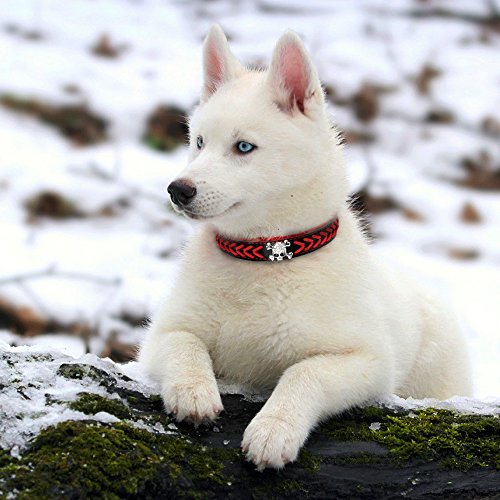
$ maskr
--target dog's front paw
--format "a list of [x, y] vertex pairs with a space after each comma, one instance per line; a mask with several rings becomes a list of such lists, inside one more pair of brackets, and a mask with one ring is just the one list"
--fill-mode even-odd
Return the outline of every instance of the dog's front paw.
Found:
[[175, 417], [177, 421], [188, 420], [197, 425], [204, 421], [211, 421], [217, 418], [223, 407], [217, 385], [215, 380], [198, 378], [191, 380], [186, 380], [175, 384], [164, 386], [162, 392], [163, 401], [168, 412], [172, 413]]
[[268, 415], [266, 416], [258, 414], [250, 423], [245, 431], [242, 443], [242, 450], [247, 456], [247, 460], [251, 461], [257, 466], [257, 470], [261, 471], [267, 467], [278, 468], [283, 468], [286, 463], [295, 461], [300, 449], [306, 438], [297, 426], [295, 426], [286, 420], [276, 416]]

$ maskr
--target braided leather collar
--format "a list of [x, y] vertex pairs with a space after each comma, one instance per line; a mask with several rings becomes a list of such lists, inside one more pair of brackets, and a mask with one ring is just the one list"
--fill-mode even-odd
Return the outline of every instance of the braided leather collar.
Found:
[[219, 248], [227, 254], [240, 259], [251, 261], [278, 261], [289, 260], [293, 258], [302, 256], [315, 251], [330, 243], [336, 236], [339, 226], [339, 221], [336, 217], [334, 220], [305, 232], [284, 236], [251, 240], [243, 240], [237, 241], [225, 238], [219, 234], [216, 235], [216, 243]]

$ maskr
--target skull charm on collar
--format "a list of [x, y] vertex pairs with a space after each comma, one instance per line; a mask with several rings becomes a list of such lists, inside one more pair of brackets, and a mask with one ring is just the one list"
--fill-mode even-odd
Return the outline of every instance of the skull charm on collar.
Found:
[[286, 252], [286, 248], [290, 246], [291, 244], [289, 240], [282, 241], [278, 241], [274, 243], [267, 242], [266, 249], [272, 252], [269, 256], [269, 260], [274, 261], [282, 261], [285, 257], [289, 259], [293, 258], [293, 252]]

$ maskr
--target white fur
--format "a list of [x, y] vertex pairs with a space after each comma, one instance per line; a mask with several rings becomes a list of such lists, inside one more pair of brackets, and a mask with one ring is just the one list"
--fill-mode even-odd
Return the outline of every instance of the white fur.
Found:
[[[388, 392], [403, 396], [444, 398], [470, 394], [469, 364], [460, 330], [454, 318], [436, 298], [376, 259], [347, 204], [348, 190], [342, 152], [327, 117], [322, 90], [314, 68], [299, 38], [289, 31], [278, 41], [269, 72], [246, 71], [230, 52], [221, 29], [213, 27], [205, 43], [205, 82], [202, 102], [191, 119], [191, 160], [180, 177], [196, 185], [197, 195], [183, 213], [203, 222], [187, 246], [174, 291], [157, 316], [141, 349], [140, 360], [152, 376], [160, 380], [166, 409], [176, 414], [178, 421], [188, 417], [196, 423], [216, 417], [222, 408], [215, 375], [260, 389], [273, 389], [272, 395], [245, 431], [242, 448], [261, 471], [266, 466], [278, 468], [295, 459], [312, 428], [322, 419]], [[217, 231], [230, 238], [251, 238], [292, 234], [320, 225], [338, 215], [341, 224], [335, 241], [310, 255], [281, 262], [247, 262], [225, 255], [215, 245]], [[247, 155], [237, 155], [233, 145], [243, 139], [259, 147]], [[214, 72], [206, 67], [215, 59], [225, 74], [214, 83]], [[204, 137], [204, 146], [199, 152], [195, 146], [198, 134]]]

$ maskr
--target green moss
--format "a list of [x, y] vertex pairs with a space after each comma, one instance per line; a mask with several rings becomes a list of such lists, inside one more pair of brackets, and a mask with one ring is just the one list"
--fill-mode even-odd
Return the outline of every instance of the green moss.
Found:
[[315, 456], [307, 450], [303, 448], [300, 452], [299, 458], [298, 462], [300, 466], [304, 467], [304, 469], [311, 473], [315, 473], [319, 471], [321, 466], [321, 459]]
[[158, 406], [163, 408], [163, 401], [161, 396], [159, 395], [150, 395], [148, 398], [152, 403], [157, 405]]
[[155, 150], [162, 151], [168, 151], [173, 150], [175, 146], [168, 144], [164, 144], [164, 141], [160, 138], [150, 135], [148, 135], [144, 137], [144, 141], [146, 145]]
[[[330, 420], [324, 427], [327, 435], [334, 439], [344, 441], [349, 440], [374, 441], [387, 447], [395, 461], [401, 463], [413, 458], [441, 461], [444, 465], [466, 471], [475, 466], [491, 466], [500, 468], [500, 418], [494, 417], [456, 414], [450, 411], [430, 409], [401, 414], [378, 408], [371, 407], [353, 411], [338, 418]], [[370, 423], [380, 422], [380, 429], [370, 430]]]
[[0, 455], [0, 492], [16, 492], [21, 499], [65, 497], [90, 498], [100, 497], [109, 499], [140, 495], [145, 491], [174, 492], [191, 496], [201, 496], [205, 485], [210, 482], [225, 486], [232, 479], [225, 475], [223, 462], [217, 451], [189, 442], [180, 436], [156, 435], [120, 422], [112, 426], [96, 423], [70, 421], [43, 430], [19, 461], [4, 454]]
[[[370, 441], [381, 444], [389, 450], [388, 456], [362, 452], [355, 456], [321, 457], [302, 449], [297, 464], [287, 467], [283, 473], [256, 474], [239, 450], [192, 443], [186, 436], [195, 441], [205, 436], [206, 430], [179, 426], [179, 434], [159, 434], [136, 428], [130, 423], [105, 424], [87, 421], [67, 422], [42, 430], [19, 459], [13, 457], [6, 451], [0, 450], [0, 498], [13, 491], [20, 499], [47, 498], [146, 498], [171, 497], [208, 498], [208, 493], [222, 497], [237, 491], [255, 491], [265, 498], [304, 497], [313, 494], [318, 477], [310, 482], [307, 478], [326, 471], [328, 464], [359, 466], [374, 463], [392, 465], [391, 460], [401, 463], [414, 458], [434, 461], [463, 470], [476, 466], [500, 466], [499, 429], [500, 419], [494, 417], [458, 415], [448, 411], [429, 409], [401, 414], [378, 408], [356, 409], [325, 423], [316, 431], [322, 439]], [[161, 406], [161, 401], [138, 398], [137, 406], [89, 393], [81, 393], [77, 401], [70, 403], [71, 407], [89, 414], [106, 411], [120, 418], [148, 419], [147, 408]], [[300, 471], [297, 477], [290, 477], [286, 471]], [[375, 422], [381, 423], [379, 427], [369, 425]]]
[[62, 363], [57, 372], [58, 375], [69, 379], [74, 379], [81, 380], [85, 378], [89, 378], [97, 382], [101, 385], [106, 387], [114, 385], [117, 381], [115, 379], [103, 370], [87, 364], [72, 364]]
[[[71, 402], [63, 402], [73, 409], [89, 415], [94, 415], [102, 411], [109, 413], [122, 420], [140, 421], [153, 428], [158, 423], [165, 429], [172, 420], [164, 410], [163, 403], [160, 396], [153, 395], [147, 396], [121, 388], [114, 391], [109, 390], [110, 394], [114, 394], [119, 390], [121, 399], [106, 397], [93, 393], [83, 392], [78, 394], [78, 400]], [[80, 375], [79, 370], [75, 374]]]
[[300, 496], [301, 497], [307, 497], [309, 492], [305, 485], [300, 481], [293, 479], [287, 479], [282, 481], [278, 486], [274, 488], [274, 493], [282, 495], [292, 495], [296, 498]]
[[143, 140], [146, 145], [156, 150], [168, 152], [173, 150], [179, 146], [186, 143], [189, 132], [186, 120], [186, 111], [176, 106], [166, 106], [160, 105], [152, 111], [147, 120], [146, 129], [143, 136]]
[[54, 357], [51, 354], [47, 353], [31, 353], [27, 355], [24, 358], [25, 361], [33, 361], [37, 362], [46, 361], [54, 361]]
[[0, 449], [0, 468], [9, 465], [12, 460], [11, 456], [10, 455], [6, 450]]
[[387, 416], [387, 423], [378, 431], [374, 431], [377, 441], [389, 447], [392, 453], [398, 461], [405, 461], [413, 457], [420, 457], [428, 460], [439, 459], [445, 465], [465, 471], [474, 466], [492, 466], [500, 468], [500, 419], [493, 417], [489, 417], [469, 415], [456, 415], [449, 411], [441, 410], [427, 409], [417, 412], [414, 416]]
[[106, 412], [120, 419], [130, 419], [132, 415], [131, 410], [120, 400], [106, 398], [96, 394], [83, 392], [79, 394], [77, 400], [69, 403], [69, 407], [74, 410], [79, 411], [88, 415], [94, 415], [100, 412]]

